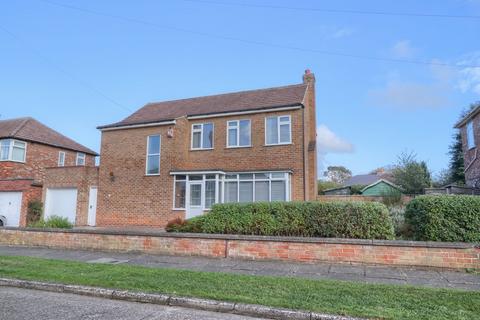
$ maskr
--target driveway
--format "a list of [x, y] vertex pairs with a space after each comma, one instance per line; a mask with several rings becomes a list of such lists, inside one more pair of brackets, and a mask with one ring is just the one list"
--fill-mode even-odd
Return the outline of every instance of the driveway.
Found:
[[201, 320], [205, 319], [242, 320], [253, 320], [259, 318], [254, 318], [235, 315], [218, 313], [182, 308], [137, 303], [81, 296], [70, 294], [57, 293], [5, 287], [0, 287], [0, 319], [19, 320], [29, 319], [42, 320], [96, 319], [107, 320], [158, 320], [162, 319], [175, 320], [184, 320], [191, 319]]

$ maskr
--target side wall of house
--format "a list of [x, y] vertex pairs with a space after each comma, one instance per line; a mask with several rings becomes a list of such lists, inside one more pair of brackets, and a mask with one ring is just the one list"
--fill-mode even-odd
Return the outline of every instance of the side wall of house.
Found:
[[305, 129], [304, 127], [305, 145], [305, 166], [306, 188], [306, 200], [315, 200], [318, 193], [317, 174], [317, 156], [316, 133], [316, 115], [315, 78], [314, 74], [307, 71], [303, 78], [304, 83], [308, 84], [306, 95], [304, 101], [305, 106], [304, 117]]
[[478, 150], [480, 147], [480, 114], [477, 114], [472, 120], [473, 124], [476, 148], [468, 149], [467, 143], [467, 139], [466, 126], [464, 126], [460, 129], [462, 137], [462, 142], [464, 153], [464, 158], [466, 182], [467, 186], [480, 188], [480, 151]]

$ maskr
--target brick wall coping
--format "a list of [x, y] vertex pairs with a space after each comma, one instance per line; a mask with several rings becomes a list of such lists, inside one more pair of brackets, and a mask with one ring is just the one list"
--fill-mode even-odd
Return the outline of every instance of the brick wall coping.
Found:
[[158, 231], [150, 230], [146, 231], [138, 230], [102, 229], [63, 229], [41, 228], [27, 228], [5, 227], [4, 230], [13, 230], [31, 232], [73, 233], [82, 234], [113, 235], [136, 236], [161, 237], [166, 238], [208, 239], [225, 240], [275, 242], [335, 244], [365, 245], [382, 246], [405, 247], [445, 248], [454, 249], [480, 248], [480, 243], [448, 242], [420, 241], [392, 240], [351, 239], [341, 238], [326, 238], [304, 237], [259, 236], [253, 235], [212, 234], [192, 233], [172, 233], [164, 231]]

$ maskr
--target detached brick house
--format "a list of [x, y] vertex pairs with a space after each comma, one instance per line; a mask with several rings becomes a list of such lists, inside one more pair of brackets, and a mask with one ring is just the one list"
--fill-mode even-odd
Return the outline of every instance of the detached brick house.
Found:
[[461, 133], [464, 156], [464, 161], [466, 182], [467, 186], [475, 188], [480, 188], [480, 151], [478, 150], [480, 147], [480, 104], [473, 109], [454, 126], [459, 129]]
[[28, 203], [33, 200], [42, 200], [43, 187], [48, 167], [95, 166], [95, 159], [96, 153], [35, 120], [31, 118], [19, 118], [0, 121], [0, 225], [15, 226], [25, 226]]
[[122, 121], [99, 127], [102, 133], [101, 152], [101, 163], [99, 169], [96, 226], [146, 226], [165, 227], [168, 222], [178, 218], [190, 218], [203, 213], [215, 203], [269, 201], [314, 200], [317, 194], [315, 89], [315, 76], [307, 70], [303, 77], [303, 83], [288, 86], [148, 104]]

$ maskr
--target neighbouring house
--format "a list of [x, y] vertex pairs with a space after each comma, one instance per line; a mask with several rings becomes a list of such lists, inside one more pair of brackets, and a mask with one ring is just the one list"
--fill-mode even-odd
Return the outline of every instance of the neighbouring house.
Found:
[[[343, 186], [326, 190], [324, 191], [324, 195], [346, 195], [359, 194], [371, 196], [383, 196], [382, 192], [390, 191], [391, 188], [398, 189], [400, 188], [387, 179], [388, 175], [384, 173], [373, 173], [371, 174], [367, 174], [355, 175], [351, 177], [344, 182]], [[353, 189], [356, 189], [355, 193]]]
[[396, 194], [400, 194], [402, 193], [402, 189], [398, 186], [389, 181], [384, 179], [381, 179], [369, 185], [368, 185], [361, 190], [361, 194], [365, 196], [388, 196]]
[[480, 105], [478, 105], [461, 119], [460, 121], [455, 124], [455, 128], [459, 129], [462, 137], [462, 144], [464, 156], [464, 161], [466, 184], [469, 187], [476, 188], [480, 188], [480, 155], [478, 150], [480, 145]]
[[[315, 76], [307, 70], [304, 75], [302, 83], [288, 86], [153, 103], [149, 103], [122, 121], [98, 127], [102, 134], [101, 149], [101, 160], [98, 179], [98, 202], [96, 217], [96, 226], [140, 226], [165, 227], [170, 221], [194, 217], [207, 211], [216, 203], [268, 201], [315, 200], [317, 192], [315, 85]], [[63, 179], [61, 174], [53, 180], [59, 181]]]
[[[45, 207], [45, 216], [62, 213], [71, 212], [63, 199], [64, 189], [44, 189], [45, 183], [48, 178], [48, 168], [55, 167], [65, 168], [70, 167], [94, 167], [97, 154], [91, 150], [46, 126], [32, 118], [18, 118], [0, 121], [0, 224], [8, 226], [25, 226], [27, 222], [27, 210], [29, 201], [42, 200], [42, 196], [51, 199], [50, 206]], [[75, 211], [69, 215], [75, 222]], [[68, 194], [73, 198], [77, 194]]]
[[351, 195], [352, 193], [352, 187], [350, 186], [340, 186], [342, 187], [333, 188], [324, 190], [323, 193], [325, 195]]

